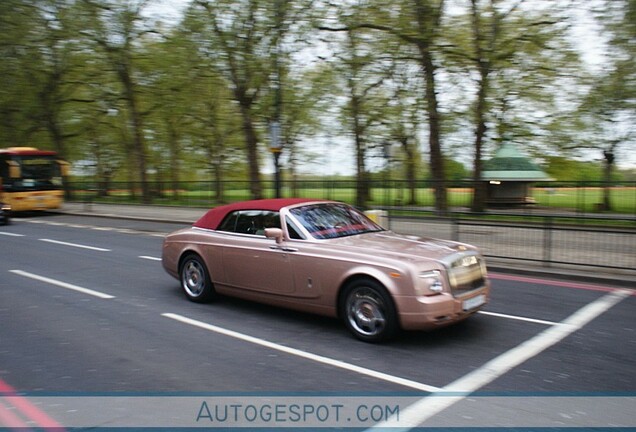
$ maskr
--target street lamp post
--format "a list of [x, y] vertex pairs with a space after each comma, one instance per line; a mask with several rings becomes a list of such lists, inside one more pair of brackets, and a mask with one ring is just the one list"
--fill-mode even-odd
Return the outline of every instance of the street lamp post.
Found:
[[272, 152], [274, 159], [274, 171], [275, 179], [274, 177], [275, 187], [275, 197], [280, 199], [281, 195], [281, 183], [280, 160], [280, 156], [282, 152], [282, 142], [280, 134], [281, 130], [280, 123], [275, 120], [270, 125], [270, 151]]
[[283, 103], [282, 92], [282, 78], [280, 58], [283, 18], [283, 14], [281, 0], [275, 0], [276, 25], [277, 37], [274, 52], [275, 90], [275, 105], [274, 118], [271, 124], [270, 129], [271, 138], [270, 145], [270, 149], [274, 158], [275, 180], [275, 194], [276, 198], [282, 197], [281, 189], [280, 157], [283, 145], [282, 134], [282, 107]]

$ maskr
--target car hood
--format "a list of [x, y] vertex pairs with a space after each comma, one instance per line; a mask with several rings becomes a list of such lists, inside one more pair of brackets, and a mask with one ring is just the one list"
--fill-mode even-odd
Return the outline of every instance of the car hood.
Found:
[[371, 233], [329, 240], [334, 247], [340, 247], [377, 256], [382, 256], [415, 261], [430, 260], [440, 261], [449, 256], [459, 252], [470, 251], [478, 251], [475, 247], [461, 243], [445, 240], [422, 237], [402, 235], [394, 233], [390, 231], [385, 231], [377, 233]]

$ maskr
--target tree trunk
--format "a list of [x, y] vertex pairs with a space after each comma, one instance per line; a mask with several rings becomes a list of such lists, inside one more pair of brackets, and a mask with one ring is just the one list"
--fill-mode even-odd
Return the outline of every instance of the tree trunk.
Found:
[[430, 53], [427, 47], [420, 46], [421, 63], [425, 74], [426, 86], [427, 115], [429, 124], [429, 138], [430, 166], [435, 198], [435, 206], [437, 211], [444, 214], [448, 209], [444, 162], [440, 137], [441, 129], [436, 88], [435, 74], [436, 70]]
[[409, 201], [405, 204], [411, 205], [416, 204], [417, 200], [416, 195], [416, 170], [417, 164], [416, 157], [416, 153], [413, 147], [409, 145], [408, 139], [409, 138], [405, 137], [401, 139], [403, 149], [406, 155], [405, 166], [405, 173], [408, 187], [409, 191]]
[[351, 101], [353, 124], [354, 141], [356, 158], [356, 206], [364, 208], [370, 197], [368, 188], [369, 188], [367, 176], [365, 160], [366, 156], [365, 142], [363, 136], [362, 127], [360, 124], [360, 106], [359, 101], [352, 88], [351, 90], [352, 94]]
[[[475, 212], [483, 212], [485, 208], [486, 194], [486, 187], [482, 180], [482, 155], [483, 143], [486, 132], [486, 128], [487, 96], [489, 88], [489, 77], [491, 70], [491, 64], [487, 57], [494, 49], [494, 39], [498, 32], [498, 18], [495, 16], [492, 19], [492, 30], [490, 36], [489, 48], [486, 53], [482, 47], [483, 34], [477, 2], [476, 0], [471, 1], [473, 39], [476, 61], [480, 79], [475, 110], [475, 132], [474, 155], [473, 182], [474, 192], [471, 210]], [[494, 6], [491, 1], [491, 6], [494, 15]]]
[[480, 84], [475, 111], [476, 124], [474, 150], [474, 159], [473, 182], [474, 192], [471, 210], [475, 212], [483, 212], [485, 208], [486, 194], [486, 189], [482, 179], [482, 155], [483, 141], [486, 131], [485, 113], [486, 109], [486, 95], [488, 83], [488, 73], [487, 66], [483, 65], [480, 68], [480, 76], [481, 74]]
[[250, 105], [243, 97], [236, 97], [239, 99], [240, 103], [243, 125], [243, 133], [244, 131], [248, 160], [248, 165], [250, 184], [250, 188], [252, 199], [259, 199], [263, 198], [259, 165], [258, 152], [258, 140], [251, 116], [250, 109]]
[[169, 173], [172, 191], [172, 195], [175, 200], [179, 199], [180, 168], [180, 162], [181, 158], [180, 156], [179, 135], [174, 125], [169, 119], [167, 120], [170, 158], [170, 173]]
[[615, 156], [613, 150], [605, 150], [604, 153], [605, 160], [604, 175], [604, 181], [603, 200], [602, 207], [604, 211], [608, 211], [612, 210], [611, 199], [610, 200], [611, 190], [611, 176], [615, 159]]
[[120, 64], [118, 67], [118, 73], [124, 88], [126, 100], [130, 113], [130, 119], [132, 127], [133, 137], [133, 152], [138, 170], [140, 182], [141, 182], [142, 200], [143, 204], [150, 204], [152, 200], [147, 175], [147, 157], [144, 137], [143, 134], [143, 122], [141, 113], [138, 106], [134, 89], [134, 85], [128, 69], [125, 65]]

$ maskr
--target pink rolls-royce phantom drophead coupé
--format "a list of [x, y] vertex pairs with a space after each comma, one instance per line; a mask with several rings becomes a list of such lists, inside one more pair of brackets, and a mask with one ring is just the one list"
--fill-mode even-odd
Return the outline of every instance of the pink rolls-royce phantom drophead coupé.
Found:
[[341, 318], [354, 336], [364, 341], [375, 342], [389, 339], [401, 329], [428, 329], [456, 322], [473, 314], [487, 303], [490, 289], [484, 259], [477, 249], [469, 245], [449, 241], [400, 235], [384, 229], [355, 208], [341, 202], [305, 199], [267, 199], [243, 202], [212, 208], [191, 227], [168, 234], [163, 244], [162, 263], [167, 272], [179, 280], [187, 298], [196, 302], [207, 302], [221, 294], [308, 312]]

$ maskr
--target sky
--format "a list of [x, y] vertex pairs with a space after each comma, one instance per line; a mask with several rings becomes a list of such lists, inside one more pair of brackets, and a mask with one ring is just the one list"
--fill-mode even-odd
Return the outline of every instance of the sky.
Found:
[[145, 14], [152, 18], [164, 21], [168, 23], [178, 22], [185, 8], [190, 4], [192, 0], [152, 0], [145, 9]]

